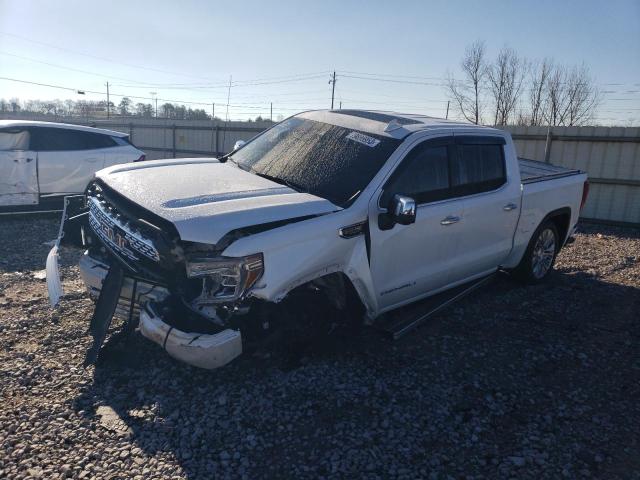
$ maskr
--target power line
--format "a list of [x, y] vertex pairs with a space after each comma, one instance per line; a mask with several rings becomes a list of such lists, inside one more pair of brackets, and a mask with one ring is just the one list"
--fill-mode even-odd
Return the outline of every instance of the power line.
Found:
[[434, 86], [446, 86], [446, 84], [440, 83], [424, 82], [404, 80], [383, 78], [371, 77], [360, 76], [350, 75], [341, 74], [340, 77], [345, 78], [349, 78], [367, 80], [373, 81], [394, 83], [405, 84], [421, 85]]
[[[110, 93], [111, 96], [122, 98], [125, 97], [133, 99], [144, 100], [168, 102], [172, 103], [194, 105], [204, 105], [209, 106], [211, 102], [198, 102], [185, 100], [160, 98], [156, 96], [149, 97], [143, 96], [128, 95], [120, 93]], [[27, 84], [76, 92], [79, 90], [75, 88], [62, 86], [5, 77], [0, 77], [0, 80], [4, 80]], [[254, 106], [256, 104], [229, 104], [229, 108], [237, 108], [252, 109], [264, 111], [268, 111], [268, 107]], [[275, 111], [300, 111], [300, 108], [292, 108], [276, 107]], [[104, 95], [105, 91], [85, 90], [84, 88], [83, 92], [99, 95]]]
[[35, 44], [87, 57], [132, 68], [168, 74], [178, 76], [193, 78], [210, 81], [210, 79], [203, 77], [169, 71], [155, 68], [127, 63], [107, 58], [85, 53], [62, 47], [48, 43], [35, 40], [22, 36], [11, 33], [0, 31], [0, 35], [12, 37]]
[[39, 60], [14, 54], [4, 51], [0, 51], [0, 55], [3, 55], [12, 57], [27, 61], [32, 62], [70, 71], [96, 76], [103, 78], [112, 78], [114, 79], [128, 81], [136, 83], [140, 83], [135, 80], [109, 75], [101, 74], [94, 72], [89, 71], [61, 65]]
[[435, 80], [446, 80], [446, 78], [444, 77], [419, 76], [415, 75], [408, 75], [392, 74], [374, 73], [358, 72], [352, 71], [342, 70], [337, 73], [344, 74], [360, 75], [371, 76], [383, 77], [402, 78], [416, 79]]
[[[260, 82], [260, 84], [283, 83], [293, 81], [298, 81], [319, 78], [326, 74], [326, 72], [311, 72], [313, 73], [301, 74], [295, 74], [283, 76], [271, 77], [263, 77], [254, 79], [240, 80], [233, 80], [232, 87], [242, 86]], [[150, 85], [161, 87], [168, 89], [196, 89], [219, 88], [228, 88], [228, 82], [208, 83], [199, 82], [197, 83], [177, 83], [149, 84]], [[141, 88], [146, 88], [143, 86], [119, 85], [124, 87]]]
[[[363, 76], [381, 77], [402, 78], [416, 79], [435, 80], [443, 80], [447, 81], [448, 77], [430, 76], [406, 75], [395, 74], [379, 73], [358, 72], [343, 70], [337, 72], [341, 74], [347, 74]], [[598, 85], [603, 86], [623, 86], [625, 85], [640, 86], [640, 83], [598, 83]], [[453, 79], [459, 82], [463, 80]]]
[[440, 103], [445, 104], [449, 101], [445, 100], [427, 100], [405, 101], [396, 101], [390, 100], [382, 102], [378, 101], [373, 101], [356, 99], [340, 97], [345, 101], [360, 103], [382, 104], [386, 105], [395, 104], [416, 105], [422, 105], [428, 103]]

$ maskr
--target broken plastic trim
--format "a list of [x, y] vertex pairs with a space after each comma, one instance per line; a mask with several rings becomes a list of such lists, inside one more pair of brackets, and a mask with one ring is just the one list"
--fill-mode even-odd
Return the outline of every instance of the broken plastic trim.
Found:
[[64, 293], [60, 278], [59, 267], [58, 262], [59, 258], [58, 251], [60, 245], [82, 245], [84, 241], [82, 226], [86, 218], [84, 202], [84, 195], [74, 195], [64, 197], [63, 210], [58, 235], [55, 242], [46, 259], [46, 270], [47, 288], [51, 306], [55, 307]]
[[119, 263], [114, 262], [110, 267], [102, 286], [90, 324], [89, 331], [93, 337], [93, 343], [87, 352], [84, 363], [85, 367], [96, 362], [99, 351], [105, 339], [119, 300], [125, 273]]

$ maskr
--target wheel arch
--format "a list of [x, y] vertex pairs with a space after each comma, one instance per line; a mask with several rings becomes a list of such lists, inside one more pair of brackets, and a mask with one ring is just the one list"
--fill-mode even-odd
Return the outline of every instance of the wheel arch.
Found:
[[539, 224], [536, 230], [542, 225], [548, 221], [552, 221], [557, 229], [559, 236], [559, 242], [557, 250], [559, 251], [565, 244], [569, 231], [572, 211], [570, 207], [563, 207], [553, 211], [546, 215]]

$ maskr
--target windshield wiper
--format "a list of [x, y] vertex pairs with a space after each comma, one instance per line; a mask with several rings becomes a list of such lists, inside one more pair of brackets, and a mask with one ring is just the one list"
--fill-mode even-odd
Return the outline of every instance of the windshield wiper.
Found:
[[261, 177], [272, 181], [279, 184], [284, 185], [298, 192], [303, 193], [308, 193], [307, 189], [293, 182], [276, 177], [263, 173], [259, 173], [253, 169], [248, 170], [254, 174]]
[[235, 151], [231, 151], [218, 158], [218, 160], [224, 163], [227, 159], [231, 159], [230, 158]]

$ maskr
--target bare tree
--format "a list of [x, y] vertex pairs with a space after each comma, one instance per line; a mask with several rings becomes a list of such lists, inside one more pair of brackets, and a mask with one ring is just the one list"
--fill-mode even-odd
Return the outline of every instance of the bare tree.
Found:
[[564, 125], [567, 108], [566, 83], [566, 67], [557, 64], [551, 71], [546, 83], [545, 90], [545, 97], [546, 105], [545, 119], [549, 125]]
[[75, 110], [75, 103], [72, 99], [68, 99], [64, 101], [64, 105], [65, 115], [72, 116]]
[[560, 125], [572, 126], [577, 125], [583, 125], [593, 117], [599, 100], [599, 93], [590, 74], [588, 69], [584, 64], [570, 69], [565, 66], [554, 66], [546, 85], [546, 94], [547, 110], [545, 118], [551, 126]]
[[494, 118], [494, 125], [505, 125], [509, 122], [510, 117], [514, 116], [518, 100], [522, 91], [523, 81], [525, 77], [527, 66], [526, 61], [520, 58], [514, 50], [505, 46], [499, 53], [494, 63], [489, 66], [487, 70], [487, 74], [490, 94], [493, 100]]
[[591, 77], [588, 69], [585, 64], [573, 68], [566, 77], [566, 84], [565, 89], [567, 97], [567, 107], [565, 117], [565, 121], [567, 125], [582, 125], [592, 118], [599, 101], [599, 93]]
[[118, 106], [118, 110], [120, 114], [120, 115], [125, 116], [129, 115], [130, 111], [129, 110], [131, 106], [132, 102], [131, 102], [130, 98], [129, 98], [125, 96], [121, 100]]
[[14, 97], [15, 98], [11, 98], [9, 101], [11, 108], [12, 113], [17, 113], [21, 108], [20, 102], [19, 99]]
[[546, 90], [548, 80], [554, 68], [553, 62], [545, 58], [542, 62], [538, 62], [533, 65], [530, 70], [530, 75], [529, 106], [530, 112], [526, 124], [537, 126], [542, 124], [545, 118], [547, 105], [546, 98]]
[[464, 79], [458, 80], [449, 75], [446, 87], [450, 96], [458, 110], [467, 121], [477, 124], [481, 123], [481, 115], [482, 107], [481, 96], [482, 84], [485, 78], [486, 74], [485, 45], [483, 41], [478, 40], [466, 49], [464, 58], [461, 63]]

